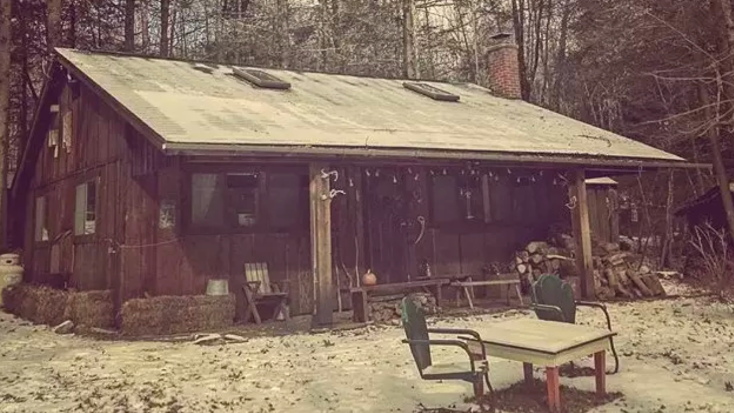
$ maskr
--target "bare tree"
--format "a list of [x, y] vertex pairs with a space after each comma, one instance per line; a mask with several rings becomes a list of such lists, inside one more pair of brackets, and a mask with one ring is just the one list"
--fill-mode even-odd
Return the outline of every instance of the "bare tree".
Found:
[[160, 44], [159, 53], [161, 57], [168, 57], [170, 48], [169, 41], [169, 28], [170, 0], [160, 0]]
[[47, 4], [47, 43], [49, 55], [53, 54], [53, 48], [59, 44], [61, 37], [61, 22], [62, 0], [49, 0]]
[[124, 47], [126, 51], [130, 52], [134, 51], [135, 47], [135, 0], [126, 0], [125, 5], [125, 14], [124, 33], [125, 43]]
[[10, 128], [9, 121], [10, 97], [10, 79], [11, 50], [12, 42], [11, 35], [12, 11], [11, 7], [12, 1], [0, 1], [0, 186], [0, 247], [5, 248], [7, 244], [7, 236], [8, 232], [7, 225], [7, 212], [8, 208], [7, 201], [7, 159], [9, 135]]

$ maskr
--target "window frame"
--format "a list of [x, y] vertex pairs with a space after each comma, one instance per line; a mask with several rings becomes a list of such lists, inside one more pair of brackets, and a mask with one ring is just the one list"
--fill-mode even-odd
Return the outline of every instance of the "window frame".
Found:
[[[92, 176], [87, 176], [77, 181], [74, 187], [73, 195], [74, 197], [74, 203], [73, 226], [72, 231], [75, 239], [83, 241], [84, 240], [90, 240], [95, 238], [99, 232], [100, 216], [100, 182], [101, 180], [99, 175], [94, 175]], [[84, 215], [84, 229], [86, 226], [87, 221], [86, 217], [90, 213], [89, 206], [89, 185], [94, 184], [94, 212], [94, 232], [86, 232], [85, 228], [82, 233], [77, 233], [78, 223], [77, 219], [79, 215], [77, 210], [78, 204], [78, 191], [80, 187], [85, 186], [84, 199], [85, 208]]]
[[[274, 174], [292, 174], [299, 177], [299, 181], [309, 176], [307, 166], [286, 165], [270, 166], [250, 166], [197, 164], [188, 164], [183, 167], [184, 173], [181, 208], [181, 227], [186, 235], [243, 234], [272, 233], [293, 233], [304, 234], [310, 231], [310, 220], [301, 218], [300, 212], [295, 224], [290, 226], [274, 225], [271, 221], [268, 205], [270, 195], [269, 188], [270, 176]], [[226, 177], [229, 174], [247, 174], [253, 173], [258, 175], [258, 185], [256, 193], [257, 223], [252, 226], [237, 226], [231, 217], [224, 216], [222, 226], [203, 225], [193, 223], [193, 175], [198, 174], [212, 174]], [[223, 214], [229, 215], [229, 196], [225, 181], [222, 206]], [[308, 186], [300, 190], [305, 190], [307, 196]]]
[[[48, 229], [49, 220], [48, 219], [48, 194], [45, 192], [37, 194], [34, 198], [33, 217], [33, 242], [37, 245], [49, 244], [51, 239]], [[43, 219], [43, 228], [41, 228], [41, 235], [39, 239], [38, 235], [39, 229], [38, 217], [39, 219], [38, 206], [39, 200], [43, 201], [43, 210], [41, 215]], [[43, 229], [46, 229], [47, 234], [47, 238], [43, 240]]]

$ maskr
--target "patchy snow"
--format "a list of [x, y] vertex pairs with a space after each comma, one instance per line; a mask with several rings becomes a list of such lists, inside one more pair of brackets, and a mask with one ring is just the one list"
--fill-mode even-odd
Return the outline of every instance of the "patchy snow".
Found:
[[[37, 326], [0, 312], [0, 412], [38, 412], [42, 411], [91, 412], [135, 411], [160, 412], [414, 412], [419, 404], [431, 407], [460, 405], [464, 397], [471, 394], [471, 385], [459, 382], [421, 382], [406, 346], [400, 343], [404, 332], [398, 327], [375, 327], [347, 332], [254, 338], [244, 343], [203, 346], [187, 343], [96, 341], [85, 337], [56, 335], [45, 326]], [[625, 399], [593, 410], [597, 413], [672, 412], [734, 412], [734, 392], [726, 384], [734, 385], [734, 307], [704, 298], [681, 299], [609, 305], [613, 322], [620, 335], [616, 341], [621, 358], [621, 372], [608, 377], [608, 390], [624, 392]], [[490, 337], [493, 322], [510, 317], [535, 317], [522, 310], [504, 313], [436, 321], [436, 325], [473, 328]], [[498, 389], [523, 379], [520, 363], [491, 359], [490, 364], [493, 385]], [[562, 383], [593, 391], [593, 377], [561, 378]], [[580, 315], [581, 322], [601, 326], [603, 319], [592, 309], [583, 309]], [[464, 361], [462, 353], [441, 349], [434, 356], [442, 361]], [[591, 365], [590, 359], [579, 364]]]

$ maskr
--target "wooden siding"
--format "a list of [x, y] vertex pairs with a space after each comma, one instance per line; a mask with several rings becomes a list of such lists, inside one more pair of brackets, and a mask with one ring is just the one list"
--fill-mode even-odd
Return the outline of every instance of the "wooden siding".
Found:
[[[57, 157], [46, 142], [42, 145], [33, 175], [31, 191], [27, 195], [24, 257], [30, 281], [55, 272], [71, 274], [70, 287], [84, 290], [113, 289], [117, 309], [127, 299], [149, 295], [181, 295], [204, 294], [209, 278], [228, 278], [230, 291], [238, 295], [239, 314], [243, 308], [242, 288], [245, 262], [267, 262], [272, 281], [288, 281], [293, 314], [310, 314], [315, 306], [309, 233], [305, 230], [275, 231], [264, 227], [250, 233], [187, 233], [184, 223], [190, 203], [189, 162], [177, 157], [165, 157], [89, 89], [74, 91], [67, 84], [59, 97], [61, 115], [72, 120], [69, 150], [60, 136]], [[427, 261], [434, 277], [464, 274], [479, 275], [489, 262], [506, 263], [512, 252], [532, 239], [543, 239], [551, 222], [568, 220], [563, 188], [552, 186], [549, 179], [530, 186], [490, 183], [493, 192], [485, 195], [501, 219], [476, 225], [435, 225], [431, 220], [430, 199], [430, 168], [426, 166], [399, 167], [381, 166], [396, 179], [383, 183], [371, 181], [365, 167], [341, 164], [333, 166], [340, 178], [331, 182], [334, 189], [345, 191], [332, 201], [333, 266], [342, 286], [371, 268], [377, 272], [380, 282], [399, 282], [418, 275], [420, 264]], [[94, 177], [98, 179], [95, 235], [74, 236], [75, 186]], [[49, 241], [34, 241], [34, 203], [37, 196], [46, 196]], [[223, 161], [216, 165], [196, 164], [195, 169], [207, 171], [262, 167], [266, 163], [251, 159], [247, 162]], [[161, 207], [173, 208], [173, 221], [161, 226]], [[420, 218], [427, 224], [421, 232]], [[306, 169], [307, 164], [294, 165]]]
[[619, 238], [619, 212], [617, 208], [617, 192], [614, 187], [599, 185], [587, 185], [587, 191], [590, 227], [592, 236], [595, 240], [614, 243], [618, 242]]

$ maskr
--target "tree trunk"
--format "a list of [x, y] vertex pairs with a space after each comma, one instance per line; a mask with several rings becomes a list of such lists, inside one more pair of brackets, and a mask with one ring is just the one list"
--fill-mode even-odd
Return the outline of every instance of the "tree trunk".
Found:
[[133, 52], [135, 47], [135, 40], [134, 36], [135, 32], [135, 0], [126, 0], [125, 7], [124, 37], [125, 39], [124, 47], [125, 51], [129, 52]]
[[527, 63], [525, 53], [525, 28], [524, 26], [525, 4], [524, 0], [512, 0], [512, 7], [513, 21], [516, 40], [518, 47], [518, 55], [521, 86], [521, 93], [523, 100], [529, 100], [531, 89], [528, 79], [527, 72]]
[[662, 244], [661, 259], [660, 264], [662, 268], [670, 267], [669, 263], [672, 250], [672, 246], [674, 234], [673, 223], [673, 216], [674, 188], [674, 170], [670, 169], [668, 172], [668, 179], [666, 205], [665, 230], [665, 238]]
[[402, 0], [403, 16], [403, 52], [404, 56], [403, 63], [403, 76], [408, 79], [414, 79], [416, 76], [415, 55], [414, 48], [415, 36], [414, 25], [415, 5], [414, 0]]
[[6, 248], [8, 231], [7, 228], [7, 213], [8, 209], [7, 200], [7, 155], [9, 135], [10, 131], [9, 124], [10, 90], [11, 37], [11, 7], [12, 1], [0, 1], [0, 186], [0, 248]]
[[[731, 53], [734, 52], [734, 20], [732, 20], [732, 5], [730, 0], [713, 0], [711, 12], [720, 17], [719, 37], [718, 41], [719, 45], [719, 52], [722, 57], [720, 61], [723, 84], [723, 91], [729, 102], [725, 106], [727, 109], [732, 107], [731, 99], [734, 99], [734, 73], [731, 72], [734, 70], [734, 55]], [[726, 111], [716, 114], [721, 117], [721, 113], [728, 113], [727, 118], [719, 120], [729, 125], [734, 124], [734, 115]]]
[[708, 128], [708, 135], [711, 145], [711, 150], [715, 176], [718, 184], [727, 221], [730, 236], [734, 239], [734, 203], [732, 199], [729, 181], [722, 157], [720, 144], [718, 115], [712, 113], [710, 96], [708, 91], [703, 84], [699, 84], [699, 91], [701, 103], [707, 118], [711, 122], [715, 122], [715, 124]]
[[169, 22], [170, 4], [170, 0], [161, 0], [160, 5], [160, 14], [161, 18], [160, 31], [160, 48], [159, 52], [161, 57], [167, 57], [169, 54]]
[[278, 40], [280, 59], [280, 68], [289, 68], [290, 64], [290, 46], [289, 23], [289, 13], [287, 0], [278, 0], [276, 5], [277, 9], [278, 33]]
[[61, 18], [62, 0], [48, 0], [47, 7], [47, 43], [49, 55], [53, 55], [53, 48], [57, 46], [61, 45]]

